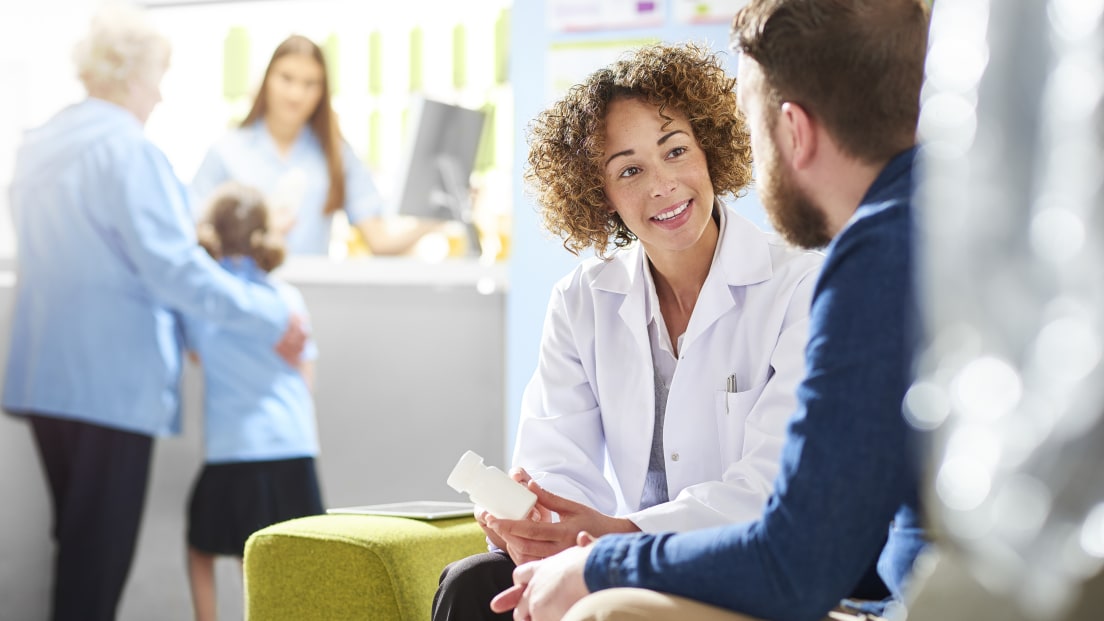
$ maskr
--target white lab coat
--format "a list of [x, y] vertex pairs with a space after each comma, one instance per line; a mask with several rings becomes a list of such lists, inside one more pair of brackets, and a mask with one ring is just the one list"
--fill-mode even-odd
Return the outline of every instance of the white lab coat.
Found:
[[[608, 260], [589, 259], [555, 285], [544, 324], [538, 367], [525, 390], [514, 453], [514, 465], [523, 467], [548, 490], [612, 515], [626, 516], [645, 532], [680, 531], [756, 519], [772, 490], [786, 425], [795, 408], [795, 390], [803, 375], [810, 302], [823, 255], [794, 249], [722, 206], [719, 246], [685, 333], [667, 401], [663, 438], [669, 502], [638, 511], [650, 455], [655, 414], [654, 375], [646, 313], [645, 253], [639, 243]], [[726, 378], [735, 374], [738, 391], [726, 393]]]

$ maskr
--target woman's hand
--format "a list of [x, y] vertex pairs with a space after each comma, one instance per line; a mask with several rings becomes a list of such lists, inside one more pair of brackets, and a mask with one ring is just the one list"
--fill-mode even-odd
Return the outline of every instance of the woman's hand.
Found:
[[[481, 507], [476, 507], [474, 517], [485, 533], [489, 543], [509, 553], [509, 543], [487, 526], [487, 519], [492, 515]], [[513, 468], [509, 474], [511, 478], [522, 485], [526, 485], [532, 479], [523, 468]], [[551, 514], [546, 510], [542, 510], [538, 507], [534, 507], [527, 520], [538, 521], [551, 521]]]
[[507, 551], [507, 543], [493, 530], [487, 526], [487, 520], [491, 514], [481, 507], [476, 506], [474, 516], [477, 522], [485, 533], [488, 543], [504, 551]]
[[291, 314], [289, 322], [280, 340], [275, 347], [277, 354], [290, 366], [297, 368], [308, 337], [308, 327], [302, 316], [298, 314]]
[[[580, 532], [585, 531], [596, 537], [614, 532], [638, 532], [639, 528], [627, 519], [611, 517], [587, 506], [564, 498], [545, 490], [536, 481], [528, 480], [528, 488], [538, 496], [536, 508], [544, 520], [506, 520], [487, 515], [484, 530], [491, 530], [498, 539], [506, 543], [505, 549], [517, 565], [554, 555], [575, 545]], [[559, 522], [552, 522], [550, 518], [551, 511], [559, 514]]]

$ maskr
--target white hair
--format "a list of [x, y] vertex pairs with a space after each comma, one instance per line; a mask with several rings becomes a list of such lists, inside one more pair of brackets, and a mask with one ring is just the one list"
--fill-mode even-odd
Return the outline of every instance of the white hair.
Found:
[[170, 44], [167, 38], [158, 32], [139, 9], [127, 4], [112, 4], [103, 8], [92, 18], [90, 29], [86, 37], [74, 47], [74, 58], [80, 78], [89, 92], [106, 93], [121, 93], [130, 81], [137, 80], [148, 85], [155, 85], [169, 64]]

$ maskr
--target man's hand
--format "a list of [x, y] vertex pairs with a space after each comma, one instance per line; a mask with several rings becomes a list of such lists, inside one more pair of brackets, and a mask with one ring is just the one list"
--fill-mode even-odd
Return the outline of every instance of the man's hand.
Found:
[[589, 593], [583, 574], [587, 558], [595, 538], [584, 531], [577, 536], [577, 545], [544, 560], [527, 563], [516, 568], [513, 573], [514, 585], [494, 598], [491, 603], [491, 609], [498, 614], [514, 609], [514, 619], [521, 621], [558, 621], [578, 601]]
[[292, 314], [289, 319], [288, 325], [280, 340], [275, 347], [277, 354], [290, 366], [298, 368], [301, 355], [306, 344], [308, 334], [303, 317], [297, 314]]
[[[529, 480], [527, 487], [537, 495], [537, 508], [541, 514], [541, 520], [503, 520], [488, 516], [484, 530], [494, 531], [496, 537], [507, 544], [504, 548], [517, 565], [552, 556], [575, 545], [579, 534], [584, 531], [597, 536], [617, 532], [636, 532], [640, 530], [628, 519], [611, 517], [580, 503], [574, 502], [547, 491], [534, 481]], [[559, 514], [559, 522], [551, 522], [550, 512]]]

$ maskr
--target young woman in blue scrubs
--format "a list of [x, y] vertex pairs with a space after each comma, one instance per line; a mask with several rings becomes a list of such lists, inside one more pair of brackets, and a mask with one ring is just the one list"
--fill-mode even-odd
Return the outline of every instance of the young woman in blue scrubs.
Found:
[[[266, 343], [241, 335], [237, 335], [201, 318], [184, 318], [187, 347], [197, 354], [203, 369], [205, 464], [194, 485], [188, 507], [188, 570], [197, 621], [216, 619], [214, 565], [216, 556], [242, 557], [249, 534], [271, 524], [324, 511], [315, 466], [318, 444], [311, 389], [316, 348], [310, 340], [295, 365], [264, 355]], [[309, 314], [299, 290], [268, 275], [283, 262], [285, 252], [281, 236], [271, 230], [269, 212], [258, 190], [231, 182], [218, 189], [199, 229], [199, 242], [230, 273], [242, 281], [271, 289], [304, 318]]]
[[261, 189], [275, 203], [288, 202], [287, 213], [274, 213], [274, 218], [288, 220], [279, 226], [290, 226], [286, 239], [289, 254], [328, 254], [333, 215], [344, 208], [350, 224], [358, 229], [373, 254], [397, 254], [406, 251], [423, 236], [440, 225], [420, 220], [414, 227], [392, 234], [385, 225], [383, 201], [368, 172], [342, 136], [329, 98], [329, 81], [322, 51], [312, 40], [293, 34], [276, 48], [250, 112], [240, 126], [211, 147], [200, 166], [190, 187], [202, 205], [218, 185], [230, 180]]
[[74, 56], [89, 97], [60, 111], [44, 125], [27, 132], [18, 151], [11, 189], [11, 207], [18, 241], [17, 274], [11, 336], [2, 401], [4, 410], [28, 419], [51, 494], [56, 551], [52, 597], [52, 619], [113, 620], [133, 557], [147, 487], [153, 437], [180, 433], [180, 313], [188, 313], [220, 325], [228, 331], [267, 345], [259, 355], [278, 362], [273, 347], [289, 360], [298, 359], [305, 335], [287, 304], [269, 288], [241, 282], [222, 269], [198, 246], [185, 190], [162, 152], [144, 136], [144, 124], [160, 98], [159, 84], [168, 64], [170, 44], [137, 13], [119, 8], [99, 16]]

